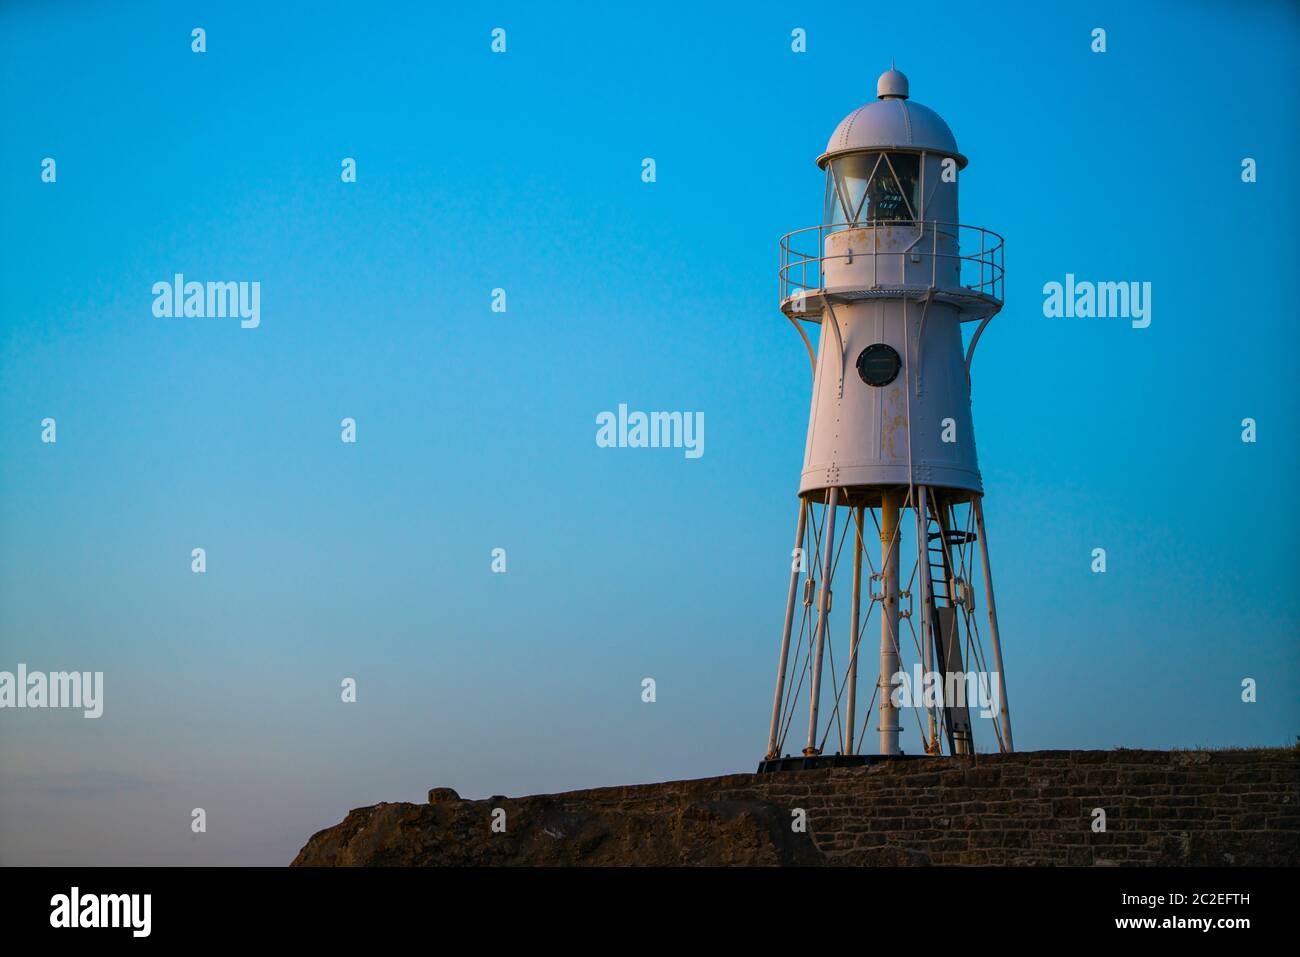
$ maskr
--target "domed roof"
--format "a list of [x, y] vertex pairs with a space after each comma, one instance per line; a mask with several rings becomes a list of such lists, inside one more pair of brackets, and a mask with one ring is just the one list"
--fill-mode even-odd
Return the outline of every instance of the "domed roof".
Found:
[[822, 168], [830, 158], [838, 154], [873, 149], [899, 149], [924, 150], [952, 155], [962, 169], [968, 160], [959, 152], [955, 138], [945, 121], [931, 109], [908, 99], [908, 82], [906, 76], [894, 68], [881, 75], [877, 85], [878, 99], [862, 106], [843, 119], [830, 138], [825, 152], [817, 161]]

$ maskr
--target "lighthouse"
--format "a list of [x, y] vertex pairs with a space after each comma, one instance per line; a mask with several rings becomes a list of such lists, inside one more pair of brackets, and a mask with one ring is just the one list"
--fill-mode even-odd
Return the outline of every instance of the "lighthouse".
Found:
[[878, 79], [876, 98], [843, 118], [816, 163], [825, 175], [821, 222], [781, 238], [780, 308], [801, 336], [812, 366], [812, 396], [769, 736], [761, 771], [870, 762], [879, 756], [1010, 751], [1013, 746], [971, 405], [971, 365], [979, 338], [1003, 303], [1003, 240], [996, 232], [959, 222], [959, 184], [968, 161], [942, 117], [909, 98], [909, 80], [893, 67]]

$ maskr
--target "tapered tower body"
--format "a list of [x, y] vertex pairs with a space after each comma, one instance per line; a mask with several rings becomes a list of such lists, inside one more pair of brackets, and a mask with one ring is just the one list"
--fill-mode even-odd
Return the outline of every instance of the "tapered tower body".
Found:
[[[966, 162], [949, 127], [935, 112], [910, 100], [907, 78], [893, 68], [878, 79], [877, 98], [844, 118], [817, 162], [826, 175], [822, 223], [787, 234], [781, 241], [780, 305], [803, 337], [814, 371], [806, 453], [798, 489], [799, 513], [768, 745], [762, 769], [859, 762], [874, 719], [877, 755], [903, 754], [904, 714], [915, 720], [915, 753], [968, 753], [978, 748], [1013, 748], [982, 506], [983, 493], [971, 409], [970, 367], [978, 337], [1003, 303], [1002, 237], [984, 228], [960, 225], [958, 188]], [[976, 609], [976, 579], [981, 577], [991, 655], [986, 656]], [[792, 727], [801, 748], [794, 757], [785, 750]], [[799, 722], [801, 701], [806, 701], [807, 735]], [[834, 592], [848, 588], [849, 601], [834, 601]], [[807, 328], [819, 330], [815, 352]], [[976, 743], [977, 722], [989, 728]]]

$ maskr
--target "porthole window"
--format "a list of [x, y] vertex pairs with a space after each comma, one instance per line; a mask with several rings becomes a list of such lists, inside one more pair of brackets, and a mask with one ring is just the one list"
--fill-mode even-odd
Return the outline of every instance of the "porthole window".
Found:
[[901, 369], [901, 358], [895, 349], [885, 343], [876, 343], [865, 348], [859, 355], [856, 365], [859, 376], [869, 386], [882, 387], [892, 383], [897, 377]]

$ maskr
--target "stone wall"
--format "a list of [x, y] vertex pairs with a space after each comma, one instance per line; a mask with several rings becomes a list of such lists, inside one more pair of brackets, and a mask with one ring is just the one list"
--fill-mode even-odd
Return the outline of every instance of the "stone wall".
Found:
[[[428, 805], [382, 804], [352, 811], [342, 823], [313, 835], [293, 865], [1022, 865], [1289, 865], [1300, 863], [1300, 753], [1292, 748], [1226, 751], [1049, 751], [957, 758], [910, 759], [861, 768], [753, 774], [482, 801], [465, 801], [448, 789], [433, 789]], [[504, 811], [504, 832], [491, 830], [495, 808]], [[1105, 812], [1105, 831], [1093, 830], [1097, 808]], [[807, 820], [804, 832], [793, 827], [800, 808]]]

